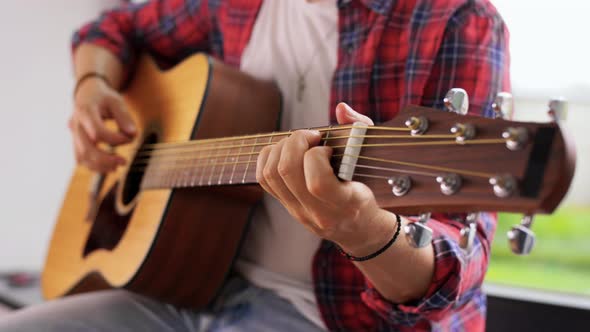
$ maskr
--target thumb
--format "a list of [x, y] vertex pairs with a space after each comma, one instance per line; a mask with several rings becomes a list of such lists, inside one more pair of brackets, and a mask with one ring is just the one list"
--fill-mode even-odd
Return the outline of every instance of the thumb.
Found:
[[368, 117], [357, 112], [353, 110], [350, 106], [343, 102], [340, 102], [336, 107], [336, 116], [338, 124], [344, 125], [345, 124], [350, 124], [356, 122], [362, 122], [368, 125], [374, 125], [373, 121]]
[[108, 99], [108, 106], [111, 116], [113, 117], [119, 128], [123, 133], [130, 137], [134, 137], [137, 131], [136, 127], [134, 123], [133, 119], [127, 110], [125, 104], [120, 96], [114, 96]]

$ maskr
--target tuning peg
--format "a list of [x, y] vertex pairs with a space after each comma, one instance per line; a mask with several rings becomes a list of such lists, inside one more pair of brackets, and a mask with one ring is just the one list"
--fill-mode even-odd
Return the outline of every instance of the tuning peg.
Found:
[[553, 122], [559, 122], [565, 120], [567, 116], [568, 104], [567, 100], [561, 96], [557, 98], [550, 99], [549, 104], [549, 109], [548, 113], [551, 118]]
[[419, 216], [418, 221], [411, 223], [407, 224], [404, 228], [404, 232], [406, 239], [411, 246], [417, 248], [421, 248], [427, 246], [431, 242], [432, 238], [432, 229], [425, 225], [426, 223], [431, 217], [431, 213], [424, 213]]
[[411, 135], [415, 136], [416, 135], [420, 135], [424, 134], [427, 130], [429, 126], [429, 123], [427, 118], [423, 116], [417, 116], [419, 117], [412, 116], [412, 117], [408, 119], [405, 121], [405, 125], [411, 130]]
[[497, 95], [492, 106], [492, 110], [493, 108], [495, 114], [495, 118], [511, 119], [513, 112], [513, 95], [508, 92], [501, 92], [497, 94]]
[[469, 252], [472, 250], [476, 234], [477, 228], [476, 222], [479, 215], [478, 211], [473, 213], [469, 213], [463, 221], [461, 222], [466, 226], [461, 229], [460, 234], [459, 246], [463, 249]]
[[533, 217], [532, 215], [525, 215], [521, 221], [521, 224], [513, 226], [510, 231], [507, 232], [508, 241], [512, 252], [518, 255], [529, 255], [535, 243], [535, 236], [534, 232], [530, 229], [532, 225]]
[[411, 189], [412, 183], [411, 179], [409, 176], [405, 175], [401, 175], [396, 177], [392, 177], [388, 179], [388, 183], [392, 188], [392, 193], [396, 196], [401, 197], [399, 196], [403, 196]]
[[458, 88], [454, 88], [449, 90], [443, 100], [445, 107], [447, 111], [456, 113], [462, 115], [466, 115], [468, 111], [469, 105], [468, 97], [467, 93], [464, 89]]
[[459, 191], [462, 185], [462, 180], [461, 176], [455, 173], [447, 173], [436, 177], [436, 181], [440, 184], [440, 188], [441, 192], [445, 195], [452, 195]]

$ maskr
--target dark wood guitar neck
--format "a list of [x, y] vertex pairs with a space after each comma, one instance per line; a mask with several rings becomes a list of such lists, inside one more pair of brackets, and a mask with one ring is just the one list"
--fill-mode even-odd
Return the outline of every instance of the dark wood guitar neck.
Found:
[[[256, 164], [259, 152], [266, 146], [271, 145], [290, 135], [291, 131], [254, 135], [215, 139], [195, 140], [188, 142], [176, 144], [159, 144], [147, 145], [139, 150], [130, 169], [130, 173], [136, 172], [143, 177], [141, 189], [196, 187], [224, 185], [256, 184]], [[350, 126], [334, 126], [314, 128], [322, 133], [322, 139], [320, 144], [333, 147], [335, 151], [343, 152], [350, 130]]]

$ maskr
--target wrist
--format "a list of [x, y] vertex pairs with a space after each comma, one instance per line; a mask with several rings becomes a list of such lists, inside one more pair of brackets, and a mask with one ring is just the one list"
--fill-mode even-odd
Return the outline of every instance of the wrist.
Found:
[[399, 219], [395, 214], [383, 209], [377, 209], [372, 215], [364, 221], [362, 231], [355, 232], [355, 236], [335, 242], [347, 255], [358, 257], [363, 257], [376, 252], [388, 244], [392, 239], [398, 227], [398, 220], [401, 224], [401, 216]]
[[97, 72], [89, 72], [79, 76], [76, 81], [73, 92], [74, 99], [79, 91], [84, 85], [92, 84], [101, 86], [111, 88], [111, 85], [107, 76]]

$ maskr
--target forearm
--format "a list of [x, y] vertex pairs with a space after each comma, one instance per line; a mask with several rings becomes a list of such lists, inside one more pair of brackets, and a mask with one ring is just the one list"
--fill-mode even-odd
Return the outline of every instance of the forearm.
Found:
[[[375, 258], [362, 262], [355, 262], [356, 266], [385, 298], [395, 303], [404, 303], [422, 298], [426, 293], [431, 284], [435, 266], [434, 253], [432, 245], [421, 248], [411, 247], [401, 234], [391, 247]], [[355, 256], [363, 256], [376, 251], [391, 239], [397, 227], [394, 214], [385, 210], [379, 210], [374, 219], [366, 224], [372, 229], [366, 234], [374, 234], [371, 238], [361, 240], [359, 245], [341, 244], [343, 250]], [[409, 221], [402, 217], [402, 229]]]
[[[410, 300], [424, 299], [431, 285], [434, 290], [445, 283], [444, 292], [440, 297], [447, 298], [449, 303], [459, 294], [480, 285], [487, 267], [489, 252], [489, 246], [495, 227], [495, 218], [487, 214], [478, 224], [478, 234], [475, 241], [481, 245], [468, 254], [452, 244], [458, 239], [459, 229], [448, 220], [437, 223], [428, 222], [433, 231], [433, 242], [425, 248], [419, 249], [413, 248], [401, 237], [385, 252], [372, 260], [355, 264], [373, 284], [382, 296], [396, 303], [404, 303]], [[475, 2], [462, 7], [449, 22], [435, 64], [431, 70], [432, 74], [424, 89], [422, 104], [431, 107], [442, 107], [444, 93], [455, 86], [467, 90], [470, 101], [470, 113], [483, 116], [491, 114], [492, 99], [499, 91], [509, 91], [509, 73], [508, 34], [502, 19], [488, 3]], [[351, 247], [349, 253], [358, 256], [366, 255], [377, 250], [390, 239], [395, 229], [394, 217], [388, 216], [368, 226], [377, 242], [366, 241], [371, 247]], [[428, 307], [436, 307], [438, 304], [429, 303]], [[380, 215], [387, 216], [386, 212]]]
[[109, 84], [115, 89], [118, 89], [122, 86], [124, 78], [124, 67], [121, 61], [110, 51], [102, 47], [88, 43], [84, 43], [77, 47], [74, 53], [74, 70], [75, 78], [78, 79], [86, 73], [95, 72], [105, 76], [108, 80]]
[[167, 68], [181, 61], [190, 53], [209, 50], [209, 37], [211, 16], [206, 1], [168, 0], [154, 0], [142, 4], [121, 6], [105, 12], [95, 20], [81, 27], [73, 36], [72, 45], [74, 52], [75, 73], [78, 77], [89, 71], [99, 72], [108, 77], [113, 88], [119, 88], [126, 83], [141, 53], [148, 53], [160, 67]]

